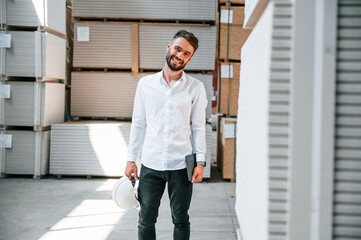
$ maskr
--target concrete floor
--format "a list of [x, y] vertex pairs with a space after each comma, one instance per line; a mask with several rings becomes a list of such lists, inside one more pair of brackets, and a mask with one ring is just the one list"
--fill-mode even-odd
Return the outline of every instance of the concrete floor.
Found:
[[[49, 240], [60, 239], [122, 239], [133, 240], [137, 239], [137, 228], [138, 214], [137, 210], [124, 211], [117, 207], [111, 198], [111, 191], [116, 179], [100, 178], [63, 178], [59, 180], [51, 176], [44, 179], [36, 180], [30, 178], [12, 178], [0, 179], [0, 240], [33, 239]], [[213, 166], [211, 179], [194, 185], [193, 197], [190, 211], [191, 235], [191, 240], [219, 240], [235, 240], [238, 225], [234, 209], [235, 199], [235, 184], [222, 180], [217, 169]], [[156, 227], [157, 231], [157, 239], [164, 240], [172, 239], [173, 226], [171, 221], [168, 195], [164, 194]]]

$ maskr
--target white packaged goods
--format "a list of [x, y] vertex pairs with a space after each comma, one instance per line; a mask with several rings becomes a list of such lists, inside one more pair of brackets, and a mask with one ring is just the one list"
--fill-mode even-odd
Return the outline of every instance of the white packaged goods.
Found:
[[206, 178], [210, 178], [211, 176], [211, 156], [212, 140], [213, 142], [212, 135], [212, 128], [210, 124], [207, 124], [206, 127], [206, 152], [207, 150], [206, 154], [205, 159], [207, 163], [206, 162], [206, 167], [204, 168], [204, 172], [203, 177]]
[[0, 161], [1, 165], [6, 167], [1, 169], [1, 173], [10, 174], [20, 174], [33, 175], [36, 177], [47, 174], [49, 166], [49, 151], [50, 135], [50, 131], [37, 132], [24, 130], [7, 130], [5, 134], [4, 131], [0, 131], [0, 135], [11, 136], [12, 140], [11, 143], [11, 147], [7, 147], [2, 149], [5, 153], [0, 155]]
[[[211, 21], [215, 21], [216, 11], [216, 1], [202, 0], [185, 0], [181, 1], [175, 0], [158, 0], [154, 1], [144, 0], [104, 0], [100, 1], [94, 0], [73, 0], [73, 17], [94, 18], [141, 19], [149, 19], [154, 20], [159, 19], [166, 20], [164, 19], [173, 20], [197, 20], [202, 21], [206, 20]], [[181, 9], [187, 9], [185, 10], [179, 10]]]
[[127, 160], [129, 138], [131, 122], [102, 122], [92, 121], [90, 122], [69, 122], [62, 124], [56, 124], [52, 125], [51, 136], [50, 172], [50, 174], [65, 175], [84, 175], [107, 176], [123, 176]]
[[[204, 169], [203, 177], [206, 178], [210, 178], [211, 176], [211, 151], [213, 143], [211, 142], [213, 141], [212, 136], [212, 128], [210, 124], [207, 124], [206, 127], [206, 154], [205, 156], [206, 166]], [[191, 134], [191, 140], [192, 146], [194, 149], [194, 143], [192, 135]]]
[[48, 27], [65, 35], [65, 27], [66, 21], [65, 17], [66, 9], [66, 1], [64, 0], [3, 0], [1, 1], [6, 1], [6, 24], [10, 26], [21, 26], [36, 27], [40, 26], [44, 27]]
[[40, 77], [54, 79], [65, 79], [66, 49], [66, 40], [46, 32], [7, 31], [7, 34], [11, 34], [11, 47], [6, 49], [5, 58], [5, 73], [7, 76], [22, 77]]
[[[74, 67], [95, 68], [111, 68], [130, 69], [132, 65], [132, 45], [137, 43], [136, 39], [132, 39], [132, 25], [124, 23], [113, 23], [91, 22], [83, 23], [79, 22], [74, 24], [75, 28], [74, 37], [75, 37], [74, 46]], [[139, 46], [135, 46], [139, 49], [139, 68], [149, 70], [160, 70], [164, 67], [166, 52], [166, 48], [176, 32], [181, 29], [187, 30], [195, 34], [199, 40], [199, 47], [196, 52], [190, 63], [186, 66], [185, 70], [214, 70], [216, 46], [216, 26], [198, 26], [176, 25], [154, 24], [139, 24]]]
[[6, 0], [0, 0], [0, 23], [2, 26], [3, 29], [4, 27], [4, 26], [6, 23]]
[[186, 66], [185, 70], [214, 70], [215, 64], [216, 40], [216, 26], [209, 26], [199, 27], [183, 25], [139, 25], [139, 48], [140, 68], [147, 69], [162, 69], [164, 65], [166, 53], [166, 47], [173, 37], [176, 32], [181, 29], [184, 29], [193, 33], [199, 39], [199, 47], [195, 53], [190, 63]]
[[74, 23], [74, 45], [73, 66], [76, 67], [103, 68], [131, 68], [132, 58], [132, 33], [131, 24], [111, 23], [92, 22], [90, 23]]
[[[153, 73], [141, 74], [133, 77], [130, 73], [112, 72], [96, 72], [84, 71], [82, 72], [72, 72], [72, 79], [71, 104], [71, 115], [77, 117], [132, 117], [134, 98], [137, 84], [140, 78]], [[213, 75], [189, 74], [204, 83], [206, 90], [208, 102], [206, 110], [206, 117], [210, 119], [211, 113], [211, 107], [212, 87]]]
[[71, 115], [79, 117], [132, 117], [133, 105], [136, 88], [140, 76], [136, 77], [132, 76], [130, 73], [110, 72], [106, 73], [102, 72], [72, 72], [72, 79], [71, 104]]
[[[51, 136], [50, 173], [58, 175], [83, 175], [106, 176], [123, 176], [127, 160], [128, 148], [131, 122], [112, 122], [90, 121], [81, 121], [79, 122], [68, 122], [61, 124], [56, 124], [52, 125]], [[211, 143], [212, 139], [211, 134], [212, 130], [210, 125], [206, 125], [206, 132], [207, 149], [206, 158], [207, 166], [204, 171], [204, 177], [209, 179], [211, 168]], [[141, 148], [140, 147], [137, 163], [139, 166]]]
[[189, 75], [203, 82], [204, 86], [206, 90], [207, 98], [208, 102], [206, 110], [206, 117], [207, 119], [211, 118], [212, 104], [213, 86], [213, 75], [194, 74], [191, 74]]
[[[0, 118], [0, 124], [3, 124], [11, 126], [49, 126], [54, 123], [60, 123], [64, 121], [65, 92], [65, 88], [64, 84], [56, 83], [43, 83], [8, 81], [1, 87], [7, 86], [10, 90], [10, 98], [0, 98], [3, 104], [0, 104], [0, 110], [5, 113]], [[3, 105], [3, 109], [1, 109]]]

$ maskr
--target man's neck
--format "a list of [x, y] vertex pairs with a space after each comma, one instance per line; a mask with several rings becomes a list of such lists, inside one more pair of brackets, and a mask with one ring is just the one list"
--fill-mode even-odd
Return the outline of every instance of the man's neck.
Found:
[[166, 63], [163, 69], [163, 77], [169, 84], [172, 81], [176, 81], [180, 79], [182, 75], [183, 70], [176, 71], [172, 71], [167, 65]]

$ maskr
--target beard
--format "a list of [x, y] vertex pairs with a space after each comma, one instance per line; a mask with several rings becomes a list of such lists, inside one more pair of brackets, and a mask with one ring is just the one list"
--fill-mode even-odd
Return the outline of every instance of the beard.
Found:
[[173, 71], [179, 71], [183, 69], [188, 64], [186, 63], [181, 62], [183, 63], [178, 67], [173, 66], [171, 62], [172, 57], [176, 58], [175, 57], [175, 56], [172, 55], [171, 57], [170, 52], [169, 50], [166, 56], [166, 61], [169, 68]]

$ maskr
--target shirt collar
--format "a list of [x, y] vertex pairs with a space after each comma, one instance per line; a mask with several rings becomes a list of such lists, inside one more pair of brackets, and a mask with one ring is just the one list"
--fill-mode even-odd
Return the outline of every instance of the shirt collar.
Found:
[[[187, 77], [184, 71], [182, 71], [182, 73], [181, 78], [177, 80], [177, 81], [181, 82], [179, 84], [183, 83], [182, 82], [187, 80]], [[161, 70], [160, 75], [160, 79], [162, 83], [167, 85], [168, 87], [168, 85], [166, 81], [163, 76], [163, 70]]]

